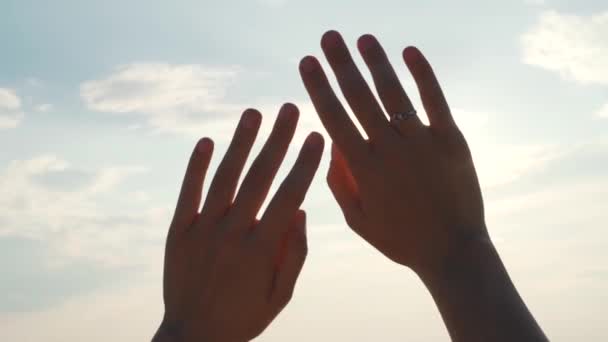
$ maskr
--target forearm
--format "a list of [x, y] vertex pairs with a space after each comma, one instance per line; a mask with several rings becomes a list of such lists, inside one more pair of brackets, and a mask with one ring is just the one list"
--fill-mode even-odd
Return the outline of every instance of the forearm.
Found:
[[419, 275], [431, 293], [439, 309], [453, 341], [548, 341], [516, 290], [497, 252], [489, 238], [485, 238], [474, 241], [446, 261], [441, 267], [423, 272], [419, 272]]

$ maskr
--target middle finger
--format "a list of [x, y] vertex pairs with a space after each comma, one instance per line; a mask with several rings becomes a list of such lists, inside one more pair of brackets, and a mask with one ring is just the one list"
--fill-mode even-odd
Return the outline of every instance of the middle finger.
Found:
[[346, 45], [338, 32], [330, 31], [323, 36], [321, 45], [328, 61], [335, 74], [340, 87], [346, 99], [354, 113], [360, 122], [363, 128], [371, 140], [380, 139], [392, 134], [387, 118], [368, 85], [355, 64]]
[[[359, 49], [362, 56], [371, 73], [376, 89], [386, 111], [390, 115], [411, 112], [414, 108], [395, 72], [384, 50], [377, 40], [371, 35], [364, 35], [359, 39], [358, 44]], [[418, 128], [422, 126], [422, 122], [415, 116], [407, 121], [409, 127]]]
[[267, 195], [273, 180], [282, 162], [292, 139], [296, 128], [298, 117], [298, 108], [291, 104], [285, 104], [281, 109], [272, 131], [262, 150], [252, 164], [239, 190], [229, 214], [230, 226], [249, 229], [251, 224], [254, 220]]

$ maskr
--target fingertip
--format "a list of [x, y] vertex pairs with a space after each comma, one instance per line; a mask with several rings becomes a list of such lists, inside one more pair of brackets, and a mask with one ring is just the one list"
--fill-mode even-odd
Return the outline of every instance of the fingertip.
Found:
[[304, 57], [300, 62], [300, 63], [299, 67], [301, 72], [305, 74], [311, 73], [316, 70], [320, 67], [319, 61], [313, 56], [308, 56]]
[[314, 131], [309, 135], [308, 139], [310, 144], [312, 144], [322, 149], [323, 149], [324, 145], [324, 139], [323, 135], [318, 132]]
[[296, 114], [299, 114], [299, 109], [295, 104], [288, 102], [287, 102], [283, 104], [280, 111], [285, 111]]
[[314, 152], [315, 156], [317, 153], [321, 154], [324, 148], [324, 140], [322, 135], [316, 132], [311, 132], [308, 136], [305, 141], [302, 148], [302, 152], [305, 153], [309, 153]]
[[357, 42], [357, 46], [359, 50], [361, 53], [365, 52], [378, 43], [376, 38], [373, 35], [369, 34], [364, 34], [359, 38]]
[[306, 213], [304, 210], [300, 209], [299, 209], [296, 214], [296, 219], [299, 225], [300, 224], [304, 224], [305, 226], [306, 218]]
[[249, 129], [254, 128], [260, 125], [261, 123], [262, 118], [262, 114], [257, 110], [252, 108], [248, 108], [243, 112], [242, 117], [242, 123], [244, 127]]
[[402, 55], [405, 62], [409, 65], [416, 63], [419, 59], [421, 55], [420, 51], [414, 46], [408, 46], [403, 50]]
[[299, 210], [296, 216], [296, 223], [291, 233], [292, 239], [295, 239], [296, 241], [300, 241], [305, 249], [307, 246], [307, 233], [306, 214], [303, 210]]
[[323, 35], [321, 39], [321, 44], [322, 48], [331, 48], [335, 47], [339, 44], [342, 39], [342, 38], [339, 32], [335, 30], [327, 30]]
[[196, 151], [201, 154], [210, 154], [213, 149], [214, 145], [213, 141], [209, 138], [207, 137], [203, 137], [205, 138], [200, 139], [197, 144], [196, 147]]
[[284, 103], [279, 111], [279, 112], [277, 120], [278, 121], [282, 123], [287, 123], [293, 121], [297, 121], [299, 117], [299, 112], [298, 107], [291, 103]]
[[248, 108], [243, 111], [243, 114], [252, 115], [260, 115], [261, 117], [261, 114], [258, 109], [252, 108]]

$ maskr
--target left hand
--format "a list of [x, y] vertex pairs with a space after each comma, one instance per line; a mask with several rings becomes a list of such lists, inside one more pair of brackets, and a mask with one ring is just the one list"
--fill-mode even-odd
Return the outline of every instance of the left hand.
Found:
[[488, 241], [482, 196], [473, 161], [467, 142], [456, 123], [431, 65], [417, 48], [409, 47], [404, 50], [403, 58], [418, 87], [422, 103], [430, 124], [426, 125], [419, 119], [385, 52], [377, 40], [371, 35], [362, 36], [358, 43], [359, 50], [371, 73], [380, 101], [375, 96], [356, 65], [341, 35], [333, 30], [323, 36], [321, 45], [346, 100], [368, 137], [364, 139], [333, 90], [318, 60], [311, 56], [304, 58], [300, 65], [302, 79], [322, 122], [334, 142], [330, 167], [327, 178], [329, 186], [350, 227], [378, 250], [393, 261], [409, 267], [420, 275], [445, 267], [459, 255], [468, 251], [471, 241]]
[[154, 341], [175, 341], [236, 342], [249, 341], [262, 333], [290, 300], [307, 252], [304, 212], [299, 209], [319, 164], [323, 148], [323, 138], [317, 133], [310, 134], [293, 168], [271, 201], [260, 220], [256, 220], [256, 215], [262, 204], [290, 143], [297, 124], [298, 112], [295, 106], [287, 104], [282, 108], [269, 139], [250, 169], [234, 199], [238, 180], [259, 128], [261, 116], [256, 110], [246, 110], [231, 144], [213, 180], [202, 210], [199, 212], [203, 182], [211, 157], [213, 146], [211, 139], [202, 139], [193, 152], [186, 172], [174, 217], [168, 233], [165, 257], [164, 290], [165, 316]]

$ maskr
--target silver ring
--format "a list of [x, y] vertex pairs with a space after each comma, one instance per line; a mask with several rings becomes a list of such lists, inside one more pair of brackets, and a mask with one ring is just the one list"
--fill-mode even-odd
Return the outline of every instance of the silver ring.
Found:
[[410, 109], [410, 110], [406, 112], [396, 113], [391, 115], [391, 122], [402, 121], [404, 121], [417, 116], [417, 111], [414, 109]]

